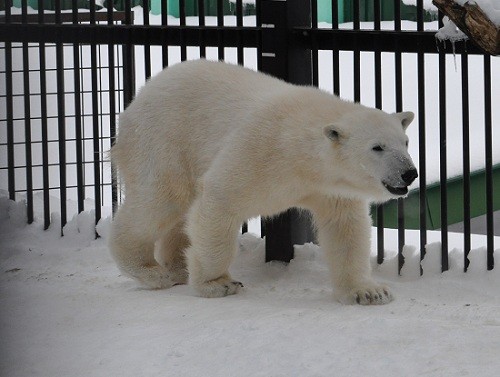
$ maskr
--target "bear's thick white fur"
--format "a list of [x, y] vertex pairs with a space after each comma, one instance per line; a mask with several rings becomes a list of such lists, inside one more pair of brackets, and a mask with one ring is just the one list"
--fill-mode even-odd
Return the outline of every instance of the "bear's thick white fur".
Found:
[[[266, 75], [233, 65], [199, 60], [179, 64], [166, 69], [150, 80], [120, 117], [117, 141], [111, 152], [112, 160], [124, 185], [125, 199], [113, 221], [110, 248], [121, 271], [152, 288], [165, 288], [188, 281], [203, 297], [218, 297], [236, 293], [243, 286], [229, 275], [228, 268], [237, 249], [237, 237], [242, 222], [257, 215], [270, 216], [292, 207], [308, 209], [313, 213], [320, 244], [327, 256], [336, 296], [342, 302], [368, 304], [386, 303], [393, 299], [388, 289], [372, 280], [369, 261], [371, 224], [368, 212], [369, 201], [381, 202], [406, 193], [407, 182], [402, 182], [402, 174], [415, 168], [407, 151], [407, 139], [404, 130], [414, 117], [412, 113], [389, 114], [340, 99], [315, 88], [294, 86]], [[155, 242], [159, 245], [155, 258]]]

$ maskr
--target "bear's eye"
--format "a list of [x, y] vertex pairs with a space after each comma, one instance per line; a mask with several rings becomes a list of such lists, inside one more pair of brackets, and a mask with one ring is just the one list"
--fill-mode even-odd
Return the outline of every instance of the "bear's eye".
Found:
[[384, 150], [382, 146], [378, 145], [375, 146], [371, 149], [374, 151], [380, 152]]
[[408, 147], [409, 143], [408, 139], [406, 142], [406, 147]]

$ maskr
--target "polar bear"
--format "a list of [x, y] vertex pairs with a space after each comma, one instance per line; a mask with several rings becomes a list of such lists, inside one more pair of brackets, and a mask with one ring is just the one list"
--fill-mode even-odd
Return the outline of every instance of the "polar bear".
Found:
[[372, 280], [369, 261], [371, 225], [368, 202], [381, 202], [407, 194], [409, 186], [418, 175], [407, 149], [408, 139], [404, 132], [414, 116], [411, 112], [391, 114], [344, 100], [313, 87], [295, 86], [261, 73], [226, 63], [200, 60], [181, 63], [165, 69], [147, 83], [119, 119], [119, 132], [111, 153], [112, 161], [124, 186], [124, 200], [112, 224], [110, 248], [120, 270], [151, 288], [165, 288], [189, 282], [203, 297], [220, 297], [237, 293], [243, 285], [230, 276], [228, 269], [238, 247], [237, 238], [242, 222], [257, 215], [272, 216], [293, 206], [312, 211], [320, 245], [326, 254], [336, 298], [343, 303], [382, 304], [393, 300], [389, 289]]

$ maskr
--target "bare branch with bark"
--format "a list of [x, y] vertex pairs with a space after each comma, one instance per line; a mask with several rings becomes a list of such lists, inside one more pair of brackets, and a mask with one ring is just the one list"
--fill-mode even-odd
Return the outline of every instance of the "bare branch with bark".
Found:
[[493, 55], [500, 55], [500, 28], [496, 26], [488, 17], [478, 5], [473, 2], [467, 3], [463, 6], [458, 4], [455, 0], [432, 0], [433, 4], [453, 21], [455, 25], [483, 50]]

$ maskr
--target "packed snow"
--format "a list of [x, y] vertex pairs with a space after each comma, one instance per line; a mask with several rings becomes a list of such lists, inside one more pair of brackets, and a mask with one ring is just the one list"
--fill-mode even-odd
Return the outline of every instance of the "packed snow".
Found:
[[443, 19], [443, 27], [439, 29], [436, 34], [436, 38], [442, 41], [448, 40], [454, 43], [458, 41], [467, 40], [468, 36], [461, 31], [446, 15]]
[[[437, 11], [437, 8], [433, 5], [432, 0], [423, 0], [422, 3], [425, 10]], [[418, 2], [418, 0], [402, 0], [403, 3], [407, 5], [410, 5], [417, 6]]]
[[[45, 232], [39, 220], [26, 226], [25, 204], [2, 197], [0, 201], [0, 299], [2, 306], [0, 320], [0, 375], [9, 377], [110, 376], [346, 376], [497, 376], [500, 365], [500, 268], [486, 272], [484, 237], [474, 237], [469, 271], [464, 274], [460, 235], [450, 234], [450, 272], [440, 273], [439, 232], [429, 232], [430, 243], [422, 264], [424, 273], [420, 278], [420, 257], [413, 245], [418, 245], [418, 233], [407, 231], [406, 262], [400, 278], [397, 273], [397, 259], [394, 251], [388, 250], [385, 262], [379, 267], [372, 258], [376, 278], [388, 284], [397, 298], [391, 304], [376, 307], [344, 306], [333, 300], [328, 273], [320, 248], [312, 243], [296, 247], [296, 257], [290, 264], [264, 263], [264, 241], [250, 233], [240, 236], [240, 249], [230, 272], [245, 284], [245, 290], [238, 295], [219, 299], [200, 299], [189, 286], [177, 286], [167, 290], [147, 290], [120, 274], [106, 246], [110, 218], [102, 219], [97, 228], [101, 238], [94, 239], [93, 213], [84, 211], [65, 226], [65, 236], [61, 237], [57, 221]], [[394, 231], [386, 231], [387, 242], [396, 238]], [[494, 255], [500, 260], [499, 248]]]

